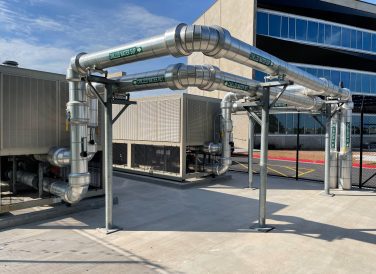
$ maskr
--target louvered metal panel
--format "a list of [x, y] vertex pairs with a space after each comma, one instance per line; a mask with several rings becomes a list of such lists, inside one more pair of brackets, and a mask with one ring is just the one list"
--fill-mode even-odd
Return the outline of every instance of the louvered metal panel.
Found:
[[169, 100], [163, 100], [159, 101], [158, 110], [158, 141], [173, 142], [178, 143], [180, 140], [180, 130], [181, 114], [180, 105], [181, 99], [173, 99]]
[[11, 155], [42, 154], [47, 153], [52, 146], [69, 145], [69, 137], [68, 132], [65, 132], [65, 106], [68, 96], [67, 84], [65, 82], [65, 77], [60, 75], [16, 68], [11, 68], [0, 65], [1, 80], [1, 99], [0, 106], [1, 110], [0, 155]]

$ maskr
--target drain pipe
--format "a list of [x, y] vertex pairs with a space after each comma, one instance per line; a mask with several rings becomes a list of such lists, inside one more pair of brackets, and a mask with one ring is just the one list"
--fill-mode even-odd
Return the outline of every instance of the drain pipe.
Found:
[[351, 140], [352, 118], [353, 101], [350, 98], [350, 101], [343, 104], [341, 108], [340, 121], [340, 152], [339, 156], [340, 164], [340, 178], [339, 182], [342, 189], [347, 190], [351, 190], [352, 168], [352, 144]]

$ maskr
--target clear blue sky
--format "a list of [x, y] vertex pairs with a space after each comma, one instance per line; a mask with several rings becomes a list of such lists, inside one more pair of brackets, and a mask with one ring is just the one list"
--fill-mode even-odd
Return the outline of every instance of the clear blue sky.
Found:
[[[17, 60], [22, 67], [61, 73], [65, 73], [69, 58], [79, 52], [91, 52], [162, 33], [167, 29], [181, 22], [191, 23], [215, 1], [211, 0], [113, 0], [106, 1], [94, 0], [0, 0], [0, 62], [7, 60]], [[170, 57], [120, 67], [129, 73], [161, 68], [171, 63], [186, 62], [185, 58], [177, 59]]]

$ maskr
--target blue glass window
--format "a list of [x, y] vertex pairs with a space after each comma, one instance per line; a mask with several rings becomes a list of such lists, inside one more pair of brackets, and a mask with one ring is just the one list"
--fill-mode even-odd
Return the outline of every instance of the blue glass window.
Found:
[[371, 76], [371, 83], [370, 92], [376, 94], [376, 76], [374, 75], [375, 76]]
[[331, 40], [333, 45], [340, 46], [341, 44], [341, 28], [337, 26], [332, 26], [332, 35]]
[[324, 42], [326, 44], [332, 44], [331, 26], [332, 25], [327, 25], [326, 23], [325, 27], [325, 31]]
[[289, 28], [288, 23], [288, 17], [284, 17], [283, 15], [282, 19], [281, 30], [281, 37], [286, 38], [290, 37], [288, 35]]
[[331, 73], [331, 81], [334, 83], [332, 84], [339, 85], [340, 81], [340, 72], [338, 71], [332, 70]]
[[296, 31], [294, 30], [296, 30], [295, 25], [295, 19], [293, 18], [289, 18], [289, 38], [291, 39], [295, 39], [295, 35]]
[[318, 42], [318, 23], [309, 21], [308, 24], [308, 31], [307, 40], [313, 42]]
[[361, 90], [362, 92], [369, 93], [370, 91], [370, 76], [366, 74], [362, 74], [361, 77], [362, 86], [362, 90]]
[[349, 88], [350, 86], [350, 73], [348, 72], [341, 72], [341, 80], [343, 83], [345, 88]]
[[320, 43], [324, 43], [325, 32], [324, 29], [324, 24], [320, 23], [319, 26], [318, 42]]
[[351, 48], [352, 48], [356, 49], [357, 39], [357, 34], [356, 30], [351, 30]]
[[360, 31], [356, 31], [356, 48], [358, 49], [362, 49], [362, 32]]
[[372, 37], [372, 51], [375, 52], [376, 52], [376, 34], [373, 34]]
[[317, 77], [321, 78], [324, 77], [324, 74], [322, 69], [318, 69], [317, 72]]
[[268, 34], [268, 14], [262, 12], [258, 12], [257, 15], [257, 34], [269, 35]]
[[330, 70], [324, 69], [323, 70], [323, 77], [328, 80], [331, 80], [331, 75]]
[[296, 39], [304, 41], [306, 41], [307, 35], [307, 21], [305, 20], [300, 19], [296, 19]]
[[356, 77], [355, 86], [355, 91], [357, 92], [361, 92], [362, 90], [362, 82], [361, 75], [357, 73], [355, 73]]
[[356, 91], [356, 73], [351, 72], [350, 75], [350, 84], [349, 89], [352, 91]]
[[317, 76], [317, 69], [313, 68], [307, 68], [307, 72], [315, 76]]
[[276, 37], [280, 37], [281, 29], [281, 16], [276, 15], [272, 14], [270, 14], [269, 17], [269, 35], [272, 36]]
[[363, 32], [363, 50], [370, 51], [371, 51], [371, 34], [366, 32]]
[[351, 30], [346, 28], [342, 28], [342, 46], [345, 47], [349, 47], [350, 49], [351, 45]]
[[264, 78], [266, 75], [266, 74], [260, 71], [256, 70], [255, 71], [255, 80], [262, 82], [264, 82]]

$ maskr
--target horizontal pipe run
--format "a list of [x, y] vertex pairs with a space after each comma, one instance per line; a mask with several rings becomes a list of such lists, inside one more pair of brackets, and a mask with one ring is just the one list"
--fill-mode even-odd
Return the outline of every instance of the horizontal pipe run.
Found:
[[73, 69], [83, 75], [85, 75], [88, 69], [101, 69], [138, 61], [169, 55], [177, 57], [190, 55], [194, 52], [201, 52], [206, 55], [215, 58], [224, 58], [267, 73], [273, 75], [278, 75], [286, 78], [311, 90], [315, 91], [317, 95], [336, 97], [343, 99], [348, 99], [350, 95], [348, 91], [337, 86], [325, 79], [318, 78], [284, 61], [240, 40], [235, 38], [224, 28], [217, 26], [211, 26], [179, 24], [174, 28], [161, 35], [112, 48], [89, 54], [81, 53], [71, 60], [71, 65]]
[[[189, 87], [196, 87], [200, 89], [209, 91], [218, 90], [235, 93], [240, 95], [261, 98], [263, 94], [263, 90], [260, 86], [260, 82], [250, 79], [225, 72], [214, 66], [208, 65], [194, 65], [176, 64], [164, 69], [141, 73], [128, 75], [122, 78], [118, 89], [114, 92], [132, 92], [136, 91], [157, 89], [164, 88], [169, 88], [173, 90], [178, 89], [185, 89]], [[298, 93], [286, 90], [282, 95], [278, 102], [301, 109], [308, 110], [316, 110], [321, 109], [323, 105], [323, 101], [319, 97], [314, 98]], [[281, 91], [281, 88], [274, 87], [270, 89], [270, 97], [273, 101]]]

